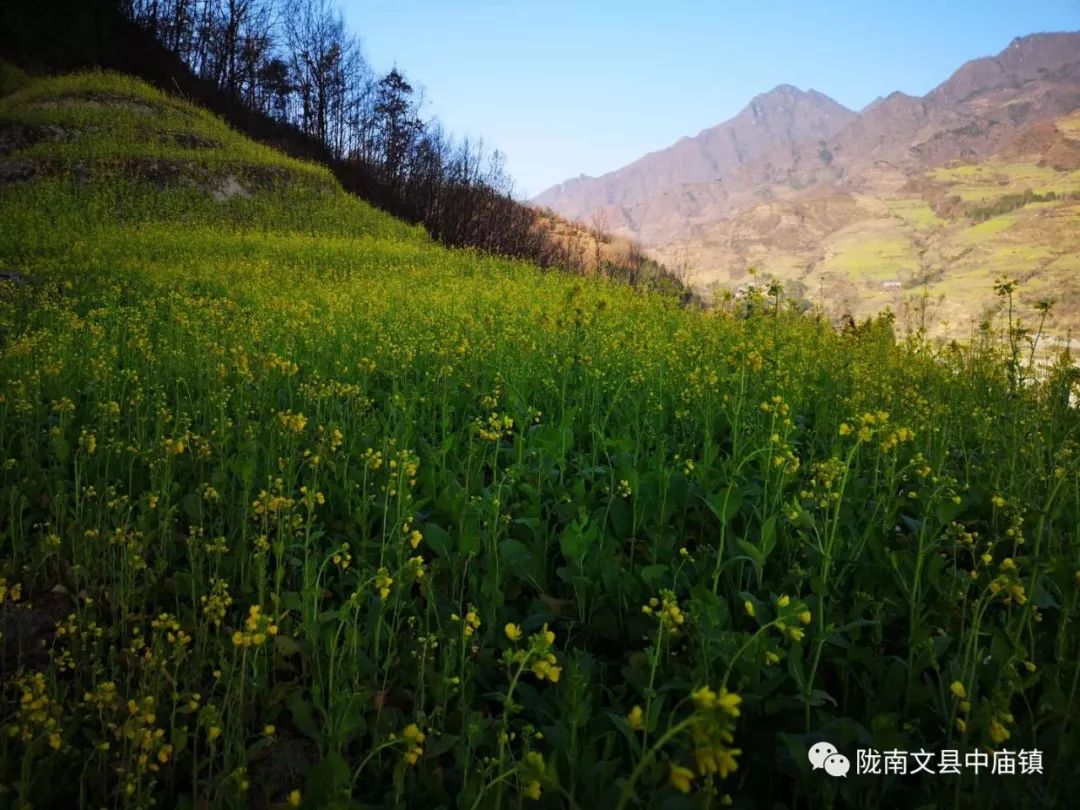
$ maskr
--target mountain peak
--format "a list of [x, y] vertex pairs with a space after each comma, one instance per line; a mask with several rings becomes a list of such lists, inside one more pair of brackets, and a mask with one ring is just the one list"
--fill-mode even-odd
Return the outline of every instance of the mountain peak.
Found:
[[829, 97], [813, 89], [805, 90], [788, 83], [782, 83], [765, 92], [754, 96], [750, 103], [778, 100], [776, 101], [789, 101], [801, 99], [812, 99], [816, 100], [825, 99], [832, 101]]
[[940, 103], [959, 104], [978, 94], [1002, 88], [1018, 87], [1028, 82], [1065, 70], [1080, 76], [1080, 32], [1062, 32], [1058, 33], [1037, 33], [1015, 38], [998, 54], [968, 61], [925, 97], [929, 100]]
[[805, 91], [791, 84], [780, 84], [768, 91], [754, 96], [746, 107], [740, 112], [739, 117], [748, 116], [755, 120], [780, 116], [788, 120], [817, 118], [823, 115], [834, 115], [842, 117], [852, 113], [830, 97], [813, 89]]

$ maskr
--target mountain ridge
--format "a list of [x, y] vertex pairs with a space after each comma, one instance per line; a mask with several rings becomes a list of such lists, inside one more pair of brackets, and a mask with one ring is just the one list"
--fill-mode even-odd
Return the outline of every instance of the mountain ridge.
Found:
[[[967, 61], [922, 98], [896, 90], [872, 102], [856, 114], [818, 90], [803, 91], [788, 83], [756, 96], [734, 117], [597, 177], [579, 176], [542, 191], [532, 202], [575, 220], [584, 220], [600, 212], [628, 232], [627, 220], [642, 220], [640, 210], [635, 217], [627, 211], [602, 211], [613, 206], [639, 206], [658, 192], [683, 184], [728, 180], [725, 175], [757, 160], [770, 165], [795, 164], [817, 155], [828, 165], [835, 156], [827, 144], [818, 143], [861, 123], [880, 147], [893, 146], [868, 155], [876, 160], [923, 163], [952, 159], [965, 155], [989, 154], [1001, 146], [1008, 132], [990, 132], [1000, 125], [973, 96], [999, 93], [992, 107], [1005, 108], [1017, 101], [1016, 94], [1026, 84], [1055, 77], [1051, 65], [1068, 80], [1076, 74], [1076, 90], [1050, 89], [1047, 93], [1009, 110], [1011, 130], [1070, 111], [1080, 103], [1080, 32], [1036, 33], [1014, 39], [1000, 54]], [[738, 160], [721, 163], [713, 159], [712, 167], [694, 174], [694, 163], [677, 170], [655, 164], [662, 159], [684, 159], [694, 149], [710, 154], [722, 137], [745, 129], [745, 120], [762, 121], [777, 117], [770, 104], [780, 97], [786, 102], [810, 99], [837, 118], [832, 127], [811, 121], [797, 133], [790, 129], [768, 132], [760, 142], [748, 145]], [[931, 128], [909, 146], [922, 151], [909, 156], [894, 147], [897, 140], [918, 134], [927, 126]], [[943, 148], [941, 133], [949, 132], [955, 148]], [[861, 132], [857, 127], [848, 136], [858, 141]], [[844, 156], [859, 144], [844, 144]], [[642, 166], [648, 166], [647, 177], [642, 177]], [[958, 142], [980, 138], [975, 144]], [[745, 177], [735, 176], [736, 182], [746, 182]], [[949, 100], [963, 95], [963, 101]]]
[[[1063, 295], [1063, 309], [1080, 327], [1080, 296], [1065, 270], [1072, 266], [1061, 251], [1078, 247], [1068, 232], [1080, 218], [1075, 192], [1080, 190], [1080, 140], [1074, 115], [1080, 108], [1080, 31], [1017, 37], [997, 55], [967, 61], [922, 97], [896, 90], [874, 100], [824, 136], [788, 137], [781, 114], [758, 117], [773, 129], [723, 171], [683, 182], [611, 187], [626, 178], [617, 171], [608, 175], [603, 195], [590, 196], [586, 183], [574, 187], [571, 195], [546, 193], [534, 201], [578, 221], [599, 220], [615, 234], [639, 240], [653, 257], [681, 270], [700, 293], [740, 286], [749, 266], [803, 289], [832, 290], [830, 303], [868, 315], [867, 306], [897, 305], [883, 299], [877, 286], [884, 281], [912, 284], [921, 279], [951, 293], [958, 289], [948, 277], [982, 278], [971, 261], [1006, 272], [1048, 277]], [[806, 100], [812, 92], [782, 85], [752, 99], [739, 115], [749, 122], [761, 97], [793, 114], [791, 99]], [[974, 317], [983, 300], [974, 286], [968, 286], [952, 317]], [[696, 136], [697, 147], [709, 150], [709, 133], [745, 132], [735, 117]], [[999, 215], [1007, 217], [984, 228], [979, 223]]]
[[[596, 177], [584, 176], [570, 179], [541, 193], [532, 201], [539, 205], [549, 205], [562, 215], [580, 219], [585, 214], [586, 199], [598, 194], [606, 205], [623, 205], [641, 200], [651, 188], [720, 177], [727, 171], [756, 157], [765, 148], [784, 139], [801, 140], [809, 136], [831, 134], [856, 114], [817, 90], [804, 91], [787, 83], [756, 96], [734, 116], [693, 136], [685, 136], [669, 146], [649, 153], [621, 168]], [[750, 135], [764, 126], [774, 128], [763, 140], [753, 141]], [[581, 198], [584, 206], [558, 205], [556, 198]]]

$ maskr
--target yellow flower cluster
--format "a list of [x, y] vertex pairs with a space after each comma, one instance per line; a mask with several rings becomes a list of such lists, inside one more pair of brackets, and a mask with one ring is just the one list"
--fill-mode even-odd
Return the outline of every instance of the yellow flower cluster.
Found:
[[340, 548], [331, 555], [331, 560], [332, 564], [343, 571], [348, 569], [351, 565], [352, 557], [349, 544], [345, 541]]
[[885, 453], [892, 451], [899, 445], [913, 441], [915, 437], [915, 433], [911, 429], [904, 427], [900, 427], [895, 430], [883, 435], [880, 445], [881, 451]]
[[287, 376], [294, 376], [298, 373], [299, 369], [298, 365], [294, 362], [285, 358], [280, 357], [274, 353], [270, 353], [266, 360], [266, 366], [270, 369], [276, 370]]
[[176, 617], [168, 613], [162, 613], [150, 622], [152, 629], [158, 632], [162, 639], [173, 648], [175, 653], [181, 651], [191, 643], [192, 637], [182, 629], [180, 624]]
[[1001, 743], [1009, 739], [1011, 735], [1009, 726], [1015, 722], [1014, 716], [1008, 712], [997, 712], [991, 716], [988, 729], [988, 733], [992, 741], [996, 743]]
[[249, 609], [243, 628], [235, 631], [232, 636], [232, 641], [235, 646], [246, 649], [260, 646], [278, 633], [278, 626], [271, 617], [263, 614], [262, 609], [259, 605], [251, 605]]
[[812, 619], [812, 614], [802, 601], [793, 602], [788, 595], [780, 595], [777, 600], [777, 618], [774, 623], [776, 628], [792, 641], [798, 643], [804, 638], [806, 632], [797, 624], [809, 625]]
[[542, 788], [541, 781], [544, 777], [545, 771], [545, 764], [542, 754], [536, 751], [528, 751], [523, 758], [521, 766], [521, 776], [524, 783], [523, 794], [530, 800], [539, 800], [542, 794]]
[[53, 660], [60, 672], [69, 672], [75, 669], [76, 662], [75, 652], [84, 657], [91, 645], [103, 638], [104, 629], [93, 620], [86, 616], [81, 617], [75, 613], [70, 613], [65, 619], [57, 623], [54, 633]]
[[841, 459], [833, 457], [820, 462], [815, 462], [812, 466], [809, 487], [800, 490], [800, 497], [811, 505], [824, 509], [840, 499], [840, 492], [835, 488], [843, 475], [845, 467], [844, 463]]
[[[528, 664], [533, 675], [542, 681], [546, 680], [554, 684], [560, 680], [562, 669], [557, 663], [557, 658], [552, 649], [556, 637], [545, 622], [541, 630], [530, 636], [528, 650], [518, 650], [510, 656], [510, 660], [517, 661], [523, 665]], [[509, 622], [504, 628], [505, 635], [512, 642], [517, 643], [524, 635], [519, 625]]]
[[257, 498], [251, 504], [254, 514], [258, 516], [266, 516], [272, 518], [291, 509], [296, 504], [295, 500], [283, 494], [283, 481], [279, 478], [274, 480], [271, 485], [272, 494], [265, 489], [260, 491]]
[[677, 790], [686, 794], [692, 790], [695, 776], [706, 777], [717, 775], [721, 778], [726, 778], [738, 768], [737, 757], [742, 753], [741, 749], [733, 747], [735, 722], [740, 715], [741, 697], [722, 688], [718, 693], [707, 686], [702, 686], [692, 692], [691, 697], [695, 710], [690, 729], [696, 771], [674, 762], [670, 765], [669, 782]]
[[21, 692], [14, 721], [6, 729], [7, 735], [28, 744], [39, 734], [44, 736], [50, 748], [60, 750], [62, 743], [60, 732], [60, 705], [48, 695], [47, 682], [43, 673], [38, 672], [19, 676], [15, 681], [16, 688]]
[[[470, 638], [481, 625], [481, 620], [474, 605], [470, 604], [464, 618], [464, 625], [462, 629], [463, 634], [466, 638]], [[451, 620], [455, 622], [461, 621], [461, 617], [455, 613], [450, 616]]]
[[21, 597], [21, 583], [9, 584], [6, 578], [0, 576], [0, 605], [6, 602], [14, 603], [19, 601]]
[[278, 414], [278, 422], [282, 429], [288, 432], [296, 434], [303, 432], [308, 422], [307, 417], [300, 413], [295, 413], [291, 410], [287, 410]]
[[[165, 729], [156, 726], [156, 699], [152, 696], [147, 696], [138, 701], [132, 699], [127, 702], [127, 716], [117, 731], [117, 738], [133, 743], [138, 753], [135, 760], [138, 771], [148, 771], [155, 772], [170, 760], [173, 750], [173, 746], [165, 741]], [[126, 784], [134, 786], [133, 782], [129, 780]]]
[[417, 582], [423, 580], [426, 574], [425, 562], [422, 556], [419, 555], [408, 558], [407, 565], [408, 574]]
[[411, 766], [415, 764], [423, 753], [423, 744], [426, 739], [426, 736], [415, 723], [409, 723], [402, 732], [402, 737], [406, 742], [407, 746], [404, 754], [404, 758], [407, 764]]
[[418, 529], [414, 529], [412, 525], [412, 519], [409, 518], [404, 521], [402, 528], [402, 532], [407, 542], [414, 551], [419, 545], [423, 538], [422, 534]]
[[660, 598], [651, 597], [646, 605], [642, 606], [642, 613], [653, 616], [657, 619], [663, 629], [673, 636], [677, 635], [685, 624], [686, 616], [679, 605], [677, 598], [673, 591], [665, 589], [660, 591]]
[[394, 580], [390, 575], [388, 569], [380, 566], [373, 581], [373, 586], [375, 590], [379, 595], [380, 599], [385, 600], [389, 596]]
[[477, 432], [481, 439], [491, 442], [497, 442], [505, 437], [509, 437], [512, 433], [514, 422], [509, 415], [492, 412], [485, 422], [478, 419], [474, 422]]
[[1002, 595], [1005, 606], [1010, 606], [1014, 604], [1023, 606], [1027, 601], [1026, 590], [1019, 577], [1018, 568], [1012, 558], [1005, 558], [999, 565], [999, 574], [988, 584], [991, 595]]
[[771, 399], [760, 404], [760, 410], [765, 413], [777, 415], [786, 418], [790, 412], [790, 406], [786, 403], [781, 395], [774, 395]]
[[216, 627], [221, 625], [229, 608], [233, 605], [233, 600], [229, 593], [228, 584], [223, 578], [213, 577], [210, 583], [210, 594], [203, 594], [200, 599], [204, 616]]

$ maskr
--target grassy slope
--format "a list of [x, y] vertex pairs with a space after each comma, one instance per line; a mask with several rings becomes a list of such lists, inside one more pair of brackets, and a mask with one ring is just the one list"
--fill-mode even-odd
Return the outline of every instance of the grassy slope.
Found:
[[[933, 333], [943, 337], [968, 337], [973, 326], [998, 307], [992, 287], [997, 276], [1021, 279], [1021, 301], [1028, 321], [1032, 305], [1045, 298], [1056, 299], [1055, 310], [1047, 325], [1050, 333], [1060, 338], [1080, 328], [1080, 281], [1074, 271], [1080, 247], [1080, 199], [1060, 197], [1080, 193], [1080, 170], [1056, 169], [1035, 157], [993, 159], [977, 164], [964, 164], [928, 171], [918, 192], [893, 192], [880, 198], [862, 198], [849, 223], [838, 223], [836, 229], [795, 249], [772, 248], [757, 255], [727, 256], [723, 262], [710, 261], [710, 247], [691, 257], [702, 272], [691, 279], [697, 283], [744, 283], [739, 273], [747, 263], [786, 282], [802, 282], [809, 298], [830, 311], [846, 308], [861, 318], [890, 307], [899, 314], [905, 304], [926, 294], [934, 303]], [[1030, 204], [980, 222], [967, 218], [965, 210], [992, 206], [1004, 197], [1029, 191], [1038, 194], [1056, 193], [1059, 200]], [[936, 214], [930, 202], [954, 194], [966, 207], [945, 218]], [[1056, 123], [1067, 137], [1080, 138], [1079, 112]], [[904, 291], [882, 289], [883, 281], [901, 280]], [[765, 245], [774, 237], [767, 229], [755, 235]], [[816, 202], [808, 201], [806, 216], [811, 217]], [[661, 255], [670, 262], [674, 248]]]
[[[1011, 391], [996, 349], [943, 354], [893, 344], [885, 323], [856, 337], [787, 313], [739, 320], [679, 309], [671, 300], [433, 245], [428, 238], [344, 194], [325, 173], [242, 140], [213, 118], [122, 77], [96, 75], [38, 81], [0, 100], [2, 126], [58, 134], [0, 158], [0, 169], [34, 176], [0, 187], [0, 423], [0, 598], [4, 646], [0, 777], [5, 789], [42, 807], [66, 803], [248, 806], [352, 799], [366, 806], [513, 806], [539, 795], [539, 806], [682, 806], [680, 767], [693, 772], [692, 803], [716, 805], [724, 793], [748, 809], [802, 798], [865, 807], [914, 805], [940, 795], [940, 777], [888, 784], [869, 777], [833, 784], [805, 769], [807, 744], [887, 748], [1041, 747], [1046, 753], [1046, 779], [958, 780], [960, 796], [1064, 795], [1080, 786], [1066, 765], [1080, 750], [1074, 716], [1080, 653], [1073, 627], [1080, 593], [1077, 417], [1063, 377]], [[697, 687], [738, 693], [717, 703]]]

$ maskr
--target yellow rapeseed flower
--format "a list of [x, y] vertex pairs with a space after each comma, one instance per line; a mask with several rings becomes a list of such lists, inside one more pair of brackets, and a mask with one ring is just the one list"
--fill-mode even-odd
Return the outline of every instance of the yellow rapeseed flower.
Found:
[[691, 791], [694, 774], [690, 769], [673, 763], [670, 767], [670, 785], [686, 795]]
[[729, 692], [722, 688], [719, 696], [716, 700], [716, 705], [724, 712], [732, 717], [737, 717], [740, 715], [739, 706], [741, 703], [741, 698], [738, 694]]
[[701, 709], [711, 709], [716, 705], [717, 699], [717, 694], [707, 686], [702, 686], [695, 690], [691, 694], [691, 698], [696, 705]]

